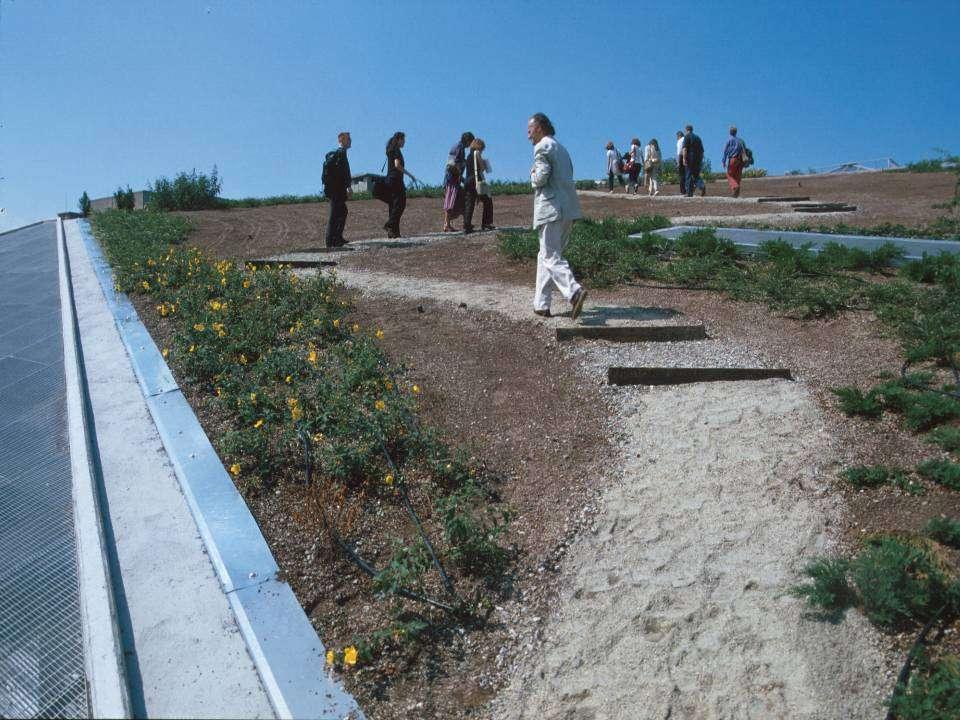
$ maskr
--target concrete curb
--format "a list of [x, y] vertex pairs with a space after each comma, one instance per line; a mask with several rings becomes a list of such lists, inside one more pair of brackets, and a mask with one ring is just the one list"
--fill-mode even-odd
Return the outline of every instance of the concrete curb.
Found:
[[278, 567], [257, 524], [175, 381], [160, 353], [127, 297], [114, 291], [111, 269], [85, 221], [76, 220], [81, 237], [130, 359], [142, 391], [222, 587], [229, 600], [240, 629], [278, 718], [364, 718], [355, 700], [325, 670], [325, 648], [288, 585], [277, 578]]
[[[706, 225], [680, 225], [654, 231], [654, 233], [668, 238], [675, 239], [684, 233], [707, 228], [714, 229], [719, 237], [731, 240], [738, 246], [749, 252], [757, 250], [763, 242], [780, 239], [795, 247], [810, 243], [816, 251], [829, 242], [842, 244], [848, 247], [873, 250], [888, 242], [895, 244], [905, 252], [904, 261], [919, 260], [925, 255], [934, 255], [946, 252], [960, 253], [960, 242], [947, 240], [916, 239], [892, 237], [848, 235], [781, 230], [758, 230], [746, 228], [718, 227]], [[641, 237], [640, 233], [630, 237]]]
[[57, 220], [57, 243], [67, 414], [74, 506], [74, 514], [85, 667], [91, 717], [132, 718], [117, 614], [113, 594], [98, 489], [99, 483], [91, 449], [89, 406], [79, 338], [62, 220]]

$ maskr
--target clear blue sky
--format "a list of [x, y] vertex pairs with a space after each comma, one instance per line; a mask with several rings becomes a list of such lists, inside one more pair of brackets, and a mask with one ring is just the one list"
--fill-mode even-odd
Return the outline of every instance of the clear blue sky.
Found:
[[334, 146], [338, 129], [352, 130], [354, 171], [380, 170], [385, 142], [394, 129], [407, 132], [407, 167], [425, 182], [440, 182], [447, 148], [467, 129], [486, 139], [495, 177], [526, 179], [532, 151], [525, 138], [525, 121], [533, 111], [547, 112], [573, 157], [576, 177], [602, 176], [604, 143], [611, 138], [623, 149], [632, 136], [657, 137], [668, 149], [679, 126], [692, 121], [716, 167], [729, 122], [737, 123], [759, 164], [771, 173], [890, 156], [901, 162], [933, 156], [935, 146], [960, 153], [960, 57], [954, 43], [960, 22], [960, 2], [944, 2], [585, 3], [581, 2], [388, 3], [215, 0], [208, 1], [0, 0], [0, 230], [16, 227], [75, 207], [82, 190], [95, 197], [111, 194], [120, 183], [140, 190], [158, 176], [218, 165], [226, 197], [317, 192], [323, 153]]

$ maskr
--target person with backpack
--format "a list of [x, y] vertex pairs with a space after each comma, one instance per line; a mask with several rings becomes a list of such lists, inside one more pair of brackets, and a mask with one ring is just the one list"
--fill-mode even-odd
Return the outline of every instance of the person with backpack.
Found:
[[679, 191], [680, 195], [686, 195], [685, 176], [685, 169], [683, 161], [683, 151], [684, 133], [678, 129], [676, 136], [676, 168], [678, 177]]
[[400, 221], [406, 205], [406, 195], [403, 175], [409, 176], [414, 182], [419, 182], [405, 167], [402, 149], [405, 144], [405, 133], [398, 131], [391, 136], [386, 145], [386, 184], [389, 190], [389, 210], [388, 219], [384, 226], [389, 238], [400, 238]]
[[622, 158], [619, 152], [616, 150], [613, 142], [609, 141], [606, 146], [607, 171], [608, 175], [608, 191], [613, 194], [614, 188], [614, 177], [618, 180], [620, 185], [626, 190], [625, 182], [622, 176], [623, 167]]
[[330, 206], [330, 211], [325, 240], [326, 247], [331, 248], [340, 247], [346, 244], [343, 234], [348, 213], [346, 200], [350, 191], [351, 173], [347, 153], [352, 144], [350, 132], [339, 132], [338, 137], [338, 148], [327, 153], [323, 164], [322, 179], [324, 194]]
[[699, 188], [701, 196], [706, 196], [706, 187], [701, 175], [702, 164], [704, 156], [704, 149], [701, 139], [694, 133], [692, 123], [685, 126], [686, 131], [683, 140], [682, 153], [685, 170], [685, 188], [687, 197], [692, 197], [695, 186]]
[[723, 152], [722, 163], [726, 170], [726, 175], [732, 197], [740, 197], [742, 172], [744, 166], [744, 158], [746, 147], [745, 143], [737, 136], [738, 128], [732, 125], [729, 129], [730, 137], [725, 146]]

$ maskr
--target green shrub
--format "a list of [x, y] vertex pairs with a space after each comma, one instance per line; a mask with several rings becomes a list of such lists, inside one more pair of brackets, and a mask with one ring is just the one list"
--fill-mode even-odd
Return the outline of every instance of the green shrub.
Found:
[[840, 406], [843, 413], [849, 416], [856, 415], [869, 418], [879, 418], [883, 412], [883, 406], [876, 392], [872, 390], [865, 394], [859, 388], [849, 387], [832, 388], [831, 392], [840, 399]]
[[948, 518], [933, 518], [928, 521], [924, 527], [924, 533], [941, 543], [955, 548], [960, 549], [960, 521]]
[[903, 477], [904, 474], [902, 470], [887, 467], [882, 465], [872, 467], [862, 466], [852, 467], [843, 471], [842, 474], [850, 484], [859, 487], [868, 487], [877, 486], [889, 483], [897, 477]]
[[150, 187], [151, 195], [149, 206], [153, 209], [162, 211], [215, 209], [222, 206], [219, 196], [222, 182], [218, 175], [216, 166], [214, 166], [210, 175], [199, 173], [194, 168], [190, 173], [180, 172], [172, 181], [165, 177], [158, 178]]
[[848, 579], [850, 564], [848, 559], [824, 557], [813, 560], [802, 571], [812, 582], [808, 584], [796, 586], [790, 591], [792, 595], [806, 599], [811, 605], [824, 611], [832, 622], [839, 621], [846, 610], [856, 604], [857, 596]]
[[78, 204], [79, 209], [84, 218], [90, 214], [91, 206], [91, 201], [86, 191], [84, 191], [79, 199]]
[[923, 477], [931, 481], [953, 490], [960, 490], [960, 464], [955, 463], [948, 460], [936, 459], [930, 459], [917, 466], [917, 472]]
[[939, 445], [944, 450], [950, 452], [956, 452], [960, 451], [960, 427], [954, 426], [941, 426], [926, 434], [925, 440], [930, 443]]
[[581, 190], [597, 190], [596, 180], [592, 180], [582, 179], [575, 182], [576, 189]]
[[679, 257], [688, 258], [721, 257], [727, 259], [735, 259], [740, 256], [736, 246], [731, 240], [718, 237], [714, 229], [708, 228], [684, 233], [677, 239], [674, 248]]
[[851, 577], [857, 589], [861, 605], [868, 618], [879, 627], [890, 630], [925, 622], [950, 601], [950, 582], [928, 551], [893, 537], [880, 537], [870, 542], [865, 550], [858, 555], [851, 564]]
[[890, 703], [891, 714], [898, 720], [957, 720], [960, 716], [960, 661], [954, 656], [947, 656], [936, 662], [931, 662], [926, 654], [922, 653], [916, 662], [907, 687], [898, 686], [897, 691]]
[[945, 284], [955, 288], [960, 286], [960, 256], [952, 253], [943, 253], [936, 255], [929, 255], [925, 253], [920, 260], [915, 260], [904, 263], [900, 269], [900, 274], [914, 281], [929, 284]]

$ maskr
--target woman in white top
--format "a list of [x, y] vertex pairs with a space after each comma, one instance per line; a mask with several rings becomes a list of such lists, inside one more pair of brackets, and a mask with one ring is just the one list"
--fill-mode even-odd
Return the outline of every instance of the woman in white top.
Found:
[[659, 182], [658, 178], [660, 170], [662, 157], [658, 141], [653, 137], [645, 148], [644, 155], [644, 167], [646, 175], [649, 195], [654, 196], [659, 194]]
[[616, 177], [622, 187], [626, 187], [621, 172], [621, 157], [616, 150], [613, 142], [609, 141], [606, 146], [607, 171], [608, 175], [608, 191], [613, 194], [614, 188], [614, 178]]

